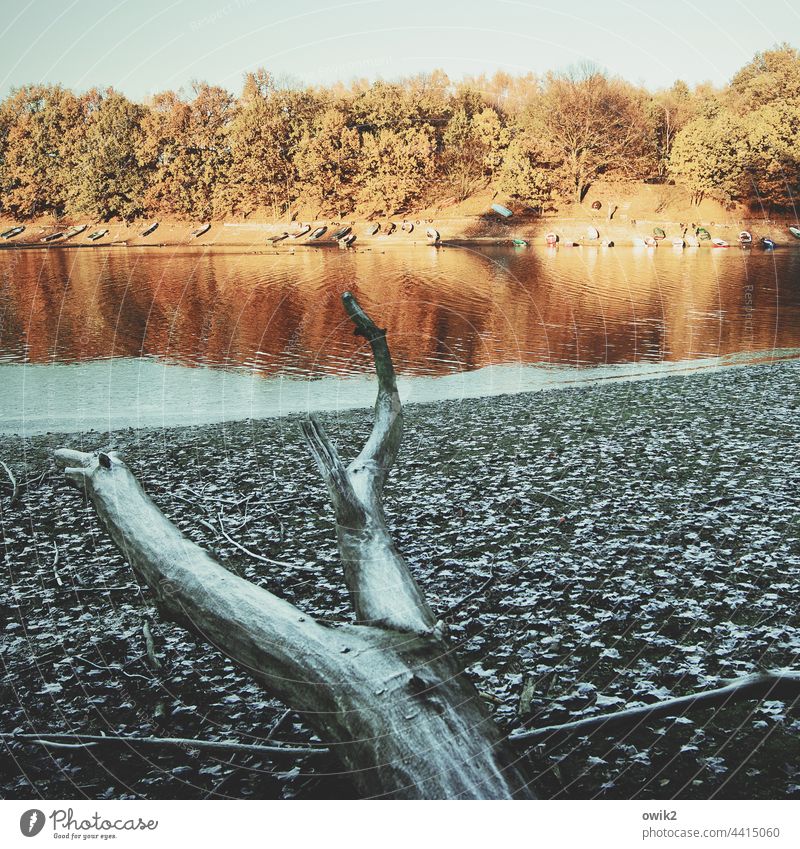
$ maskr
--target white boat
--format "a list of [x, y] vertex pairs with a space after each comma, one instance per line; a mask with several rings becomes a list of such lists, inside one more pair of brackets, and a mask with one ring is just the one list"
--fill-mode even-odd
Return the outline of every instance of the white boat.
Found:
[[739, 233], [738, 239], [739, 243], [743, 246], [752, 244], [752, 234], [748, 231], [744, 230]]
[[311, 228], [311, 225], [307, 224], [306, 225], [302, 225], [300, 230], [292, 235], [292, 239], [298, 239], [310, 232]]
[[108, 229], [103, 229], [92, 232], [86, 239], [93, 241], [98, 241], [104, 237], [109, 233]]
[[637, 247], [642, 247], [646, 246], [645, 238], [639, 237], [634, 237], [632, 241], [633, 245]]
[[682, 239], [673, 239], [671, 243], [674, 248], [683, 249], [685, 246], [685, 241]]
[[587, 229], [586, 234], [587, 239], [591, 240], [595, 240], [599, 239], [599, 232], [597, 228], [593, 226], [589, 226]]
[[607, 239], [602, 241], [601, 245], [603, 246], [601, 247], [606, 247], [610, 248], [615, 246], [615, 244], [613, 240], [607, 240]]
[[546, 244], [550, 245], [554, 245], [558, 243], [559, 239], [558, 235], [554, 232], [550, 232], [545, 235]]
[[432, 228], [428, 228], [426, 231], [426, 235], [428, 239], [430, 239], [433, 243], [437, 243], [440, 239], [440, 234], [436, 229]]
[[207, 223], [202, 225], [198, 228], [194, 230], [190, 234], [192, 238], [197, 238], [202, 235], [209, 231], [211, 227], [211, 223]]
[[375, 235], [380, 229], [380, 223], [374, 223], [367, 228], [366, 235], [371, 236]]
[[645, 246], [650, 247], [658, 247], [658, 242], [656, 238], [649, 236], [644, 238]]
[[685, 238], [685, 247], [699, 247], [699, 241], [697, 237], [692, 235], [687, 235]]
[[714, 247], [725, 248], [729, 246], [728, 242], [722, 239], [718, 238], [714, 238], [711, 240]]
[[87, 225], [78, 225], [69, 229], [64, 235], [66, 240], [67, 239], [71, 238], [83, 232], [87, 229]]

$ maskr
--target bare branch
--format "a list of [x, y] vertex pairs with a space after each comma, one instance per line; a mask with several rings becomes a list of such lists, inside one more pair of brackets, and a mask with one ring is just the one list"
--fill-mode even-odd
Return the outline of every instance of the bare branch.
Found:
[[230, 741], [212, 741], [178, 738], [111, 736], [84, 734], [62, 733], [31, 734], [27, 733], [0, 733], [0, 739], [60, 748], [87, 748], [99, 745], [128, 747], [172, 748], [195, 749], [203, 751], [243, 752], [266, 755], [270, 757], [295, 757], [328, 754], [329, 750], [324, 747], [307, 747], [254, 744], [246, 744]]
[[380, 488], [397, 455], [402, 437], [402, 408], [397, 387], [395, 371], [386, 339], [386, 330], [378, 327], [364, 311], [351, 293], [345, 292], [342, 299], [346, 311], [355, 326], [354, 333], [367, 339], [372, 349], [379, 385], [375, 408], [373, 429], [367, 442], [359, 455], [350, 466], [351, 471], [365, 469], [373, 483]]
[[559, 725], [550, 726], [510, 735], [509, 740], [514, 744], [533, 745], [540, 742], [554, 742], [563, 737], [583, 736], [594, 731], [606, 732], [632, 729], [648, 721], [662, 717], [682, 715], [690, 710], [703, 708], [722, 707], [747, 699], [770, 699], [793, 702], [800, 697], [800, 672], [783, 670], [755, 674], [734, 680], [724, 687], [699, 692], [649, 705], [639, 706], [611, 713], [594, 716]]

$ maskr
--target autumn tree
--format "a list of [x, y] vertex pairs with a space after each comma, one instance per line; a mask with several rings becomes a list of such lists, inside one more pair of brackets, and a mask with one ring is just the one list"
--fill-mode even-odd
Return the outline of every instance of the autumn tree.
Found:
[[508, 132], [503, 126], [499, 115], [493, 108], [486, 107], [471, 117], [462, 105], [452, 115], [443, 133], [440, 167], [453, 193], [458, 200], [462, 200], [484, 185], [499, 170], [503, 157], [503, 153], [509, 142]]
[[734, 75], [728, 91], [727, 100], [731, 108], [742, 114], [756, 110], [765, 105], [777, 101], [800, 102], [800, 51], [785, 43], [773, 49], [757, 53], [751, 61]]
[[3, 166], [3, 206], [13, 217], [24, 218], [47, 213], [58, 215], [64, 214], [69, 193], [70, 174], [67, 157], [70, 145], [81, 126], [82, 109], [78, 98], [69, 91], [59, 86], [34, 85], [15, 90], [3, 103], [2, 109], [5, 132], [5, 146]]
[[676, 137], [669, 160], [669, 174], [689, 190], [694, 202], [699, 204], [706, 195], [726, 202], [739, 198], [745, 191], [745, 169], [747, 161], [745, 138], [745, 129], [740, 119], [725, 111], [712, 118], [702, 116], [689, 123]]
[[406, 209], [422, 195], [433, 173], [434, 161], [434, 146], [430, 128], [425, 126], [397, 131], [386, 129], [364, 135], [359, 181], [360, 185], [359, 200], [374, 210], [391, 214]]
[[554, 171], [547, 152], [539, 141], [536, 134], [528, 129], [517, 127], [512, 140], [505, 152], [499, 172], [497, 184], [501, 191], [533, 208], [541, 208], [551, 197], [554, 187], [553, 177]]
[[688, 86], [680, 79], [670, 88], [656, 93], [647, 103], [648, 120], [652, 130], [653, 155], [657, 176], [662, 180], [667, 176], [669, 165], [669, 158], [676, 135], [694, 116], [696, 105]]
[[220, 189], [218, 196], [220, 206], [229, 211], [246, 216], [259, 209], [268, 209], [275, 217], [285, 211], [296, 196], [296, 166], [293, 158], [300, 143], [306, 117], [298, 106], [302, 99], [302, 94], [278, 90], [273, 77], [262, 69], [246, 75], [243, 91], [233, 118], [226, 131], [231, 160], [227, 181]]
[[750, 185], [750, 195], [769, 209], [795, 209], [800, 197], [800, 100], [793, 103], [775, 101], [748, 115], [744, 122], [746, 137], [747, 158], [745, 167]]
[[324, 210], [334, 210], [340, 215], [351, 207], [357, 188], [356, 179], [359, 165], [360, 143], [358, 131], [349, 125], [347, 115], [339, 108], [331, 107], [321, 114], [313, 127], [306, 131], [300, 143], [295, 161], [300, 181], [299, 188], [305, 198]]
[[152, 173], [144, 204], [151, 212], [207, 218], [213, 214], [216, 189], [228, 179], [230, 156], [226, 135], [233, 102], [232, 96], [225, 89], [196, 82], [193, 86], [194, 98], [188, 102], [172, 91], [156, 95], [143, 121], [144, 138], [140, 160]]
[[112, 89], [101, 94], [93, 90], [83, 100], [83, 125], [68, 154], [70, 176], [68, 190], [68, 206], [71, 213], [88, 215], [97, 220], [107, 220], [116, 217], [128, 220], [142, 214], [146, 185], [146, 173], [139, 160], [139, 154], [144, 142], [142, 123], [146, 110]]
[[578, 203], [582, 201], [591, 184], [600, 177], [632, 179], [641, 177], [646, 168], [646, 142], [645, 113], [640, 93], [621, 81], [610, 79], [592, 67], [582, 67], [564, 74], [548, 76], [541, 99], [530, 116], [538, 127], [543, 139], [556, 153], [563, 190]]

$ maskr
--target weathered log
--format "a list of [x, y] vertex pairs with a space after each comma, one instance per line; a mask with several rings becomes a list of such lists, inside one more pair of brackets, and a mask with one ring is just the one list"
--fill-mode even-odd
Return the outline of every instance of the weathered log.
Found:
[[522, 757], [507, 744], [450, 646], [389, 533], [381, 501], [382, 487], [397, 453], [402, 434], [402, 411], [386, 337], [348, 293], [342, 299], [358, 334], [370, 341], [379, 384], [372, 432], [359, 456], [346, 467], [318, 422], [310, 420], [303, 425], [306, 439], [326, 482], [336, 518], [338, 544], [358, 624], [332, 628], [318, 622], [295, 606], [227, 571], [165, 518], [116, 452], [89, 454], [61, 448], [55, 457], [70, 482], [87, 493], [116, 544], [153, 593], [163, 614], [196, 631], [304, 718], [340, 759], [362, 796], [406, 798], [530, 798]]
[[558, 725], [549, 726], [512, 734], [508, 739], [513, 743], [524, 746], [531, 746], [541, 742], [555, 743], [564, 738], [587, 735], [593, 732], [606, 733], [632, 730], [653, 719], [680, 716], [694, 709], [724, 707], [742, 700], [755, 699], [768, 699], [792, 702], [800, 699], [800, 672], [784, 670], [754, 674], [733, 680], [723, 687], [702, 691], [647, 705], [637, 706], [606, 714], [601, 714]]

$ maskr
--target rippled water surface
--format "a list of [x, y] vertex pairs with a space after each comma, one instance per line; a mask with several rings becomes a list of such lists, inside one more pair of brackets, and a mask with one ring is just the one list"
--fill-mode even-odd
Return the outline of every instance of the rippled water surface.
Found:
[[[258, 253], [233, 250], [151, 249], [38, 250], [0, 251], [0, 381], [6, 386], [0, 405], [0, 427], [6, 430], [74, 428], [87, 423], [90, 405], [113, 427], [132, 416], [136, 423], [173, 423], [365, 402], [370, 392], [364, 378], [371, 366], [368, 349], [353, 335], [337, 298], [349, 288], [389, 331], [389, 340], [407, 397], [425, 399], [467, 391], [476, 395], [528, 387], [527, 366], [545, 374], [626, 364], [638, 367], [800, 347], [800, 252], [791, 248], [770, 253], [735, 249], [529, 248], [416, 248], [345, 251], [319, 249]], [[93, 406], [82, 399], [87, 392], [95, 394]]]

